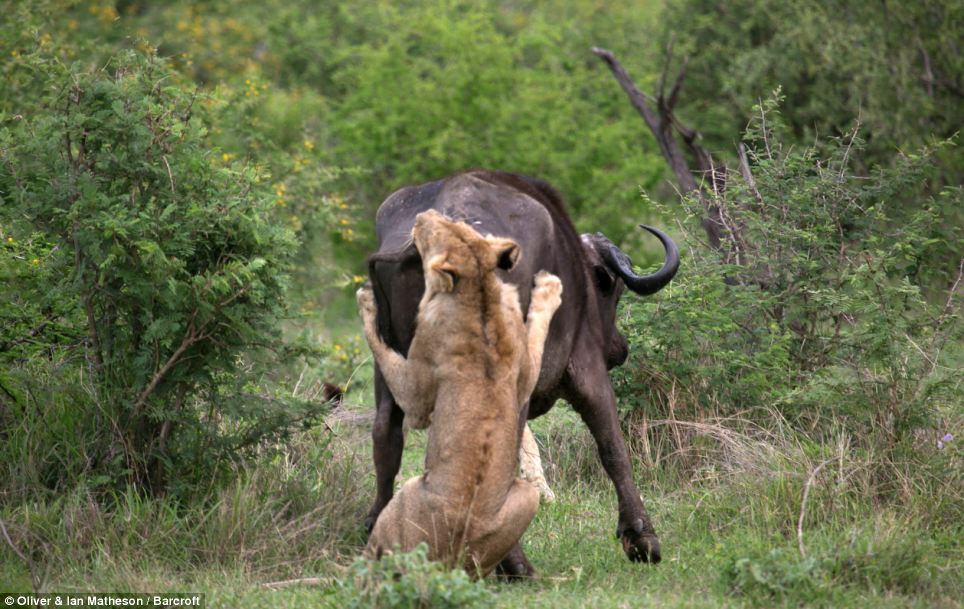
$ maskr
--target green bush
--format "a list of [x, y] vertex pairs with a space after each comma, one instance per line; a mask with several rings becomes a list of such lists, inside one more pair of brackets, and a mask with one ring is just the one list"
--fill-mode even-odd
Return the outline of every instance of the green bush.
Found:
[[[746, 109], [779, 86], [786, 93], [785, 118], [793, 143], [809, 145], [816, 139], [844, 136], [859, 120], [868, 145], [857, 166], [887, 165], [897, 150], [914, 150], [933, 141], [951, 137], [959, 130], [962, 105], [959, 86], [964, 61], [955, 49], [959, 35], [956, 24], [964, 17], [960, 3], [943, 0], [895, 5], [884, 11], [871, 4], [816, 0], [788, 3], [771, 0], [735, 0], [723, 4], [707, 0], [670, 0], [666, 5], [659, 36], [661, 45], [672, 43], [677, 58], [688, 57], [687, 78], [681, 97], [682, 116], [700, 125], [711, 149], [728, 149], [746, 122]], [[953, 173], [947, 173], [948, 183], [954, 183]], [[952, 156], [960, 162], [960, 150]]]
[[351, 566], [346, 576], [337, 582], [333, 592], [338, 606], [350, 609], [374, 608], [385, 609], [430, 609], [490, 607], [495, 599], [482, 582], [473, 582], [463, 569], [449, 570], [440, 563], [427, 560], [427, 547], [422, 543], [411, 553], [395, 553], [386, 555], [379, 560], [358, 559]]
[[[776, 600], [796, 605], [804, 599], [809, 603], [833, 606], [835, 598], [840, 597], [845, 589], [883, 590], [906, 595], [924, 595], [936, 591], [948, 582], [931, 576], [938, 562], [933, 555], [937, 545], [925, 537], [908, 533], [905, 529], [898, 532], [852, 529], [850, 543], [819, 548], [813, 555], [801, 556], [796, 549], [778, 546], [772, 549], [752, 548], [749, 554], [733, 560], [722, 569], [723, 582], [729, 590], [747, 597], [759, 606], [772, 606]], [[905, 522], [901, 526], [912, 526]]]
[[785, 132], [773, 102], [759, 108], [747, 134], [755, 189], [731, 175], [727, 189], [712, 201], [721, 208], [729, 236], [726, 247], [718, 252], [701, 243], [697, 222], [704, 212], [700, 202], [688, 199], [684, 263], [677, 280], [656, 299], [630, 305], [626, 326], [636, 363], [618, 374], [617, 383], [623, 401], [668, 417], [671, 411], [690, 417], [756, 412], [767, 418], [774, 410], [809, 431], [827, 430], [827, 422], [839, 423], [857, 437], [872, 436], [893, 445], [911, 437], [913, 431], [934, 422], [942, 404], [951, 402], [953, 378], [948, 367], [939, 365], [962, 332], [953, 307], [927, 304], [921, 288], [940, 276], [929, 264], [935, 250], [950, 246], [943, 237], [962, 198], [961, 189], [949, 189], [921, 204], [908, 221], [894, 221], [891, 202], [916, 194], [934, 158], [934, 150], [904, 156], [866, 178], [850, 174], [849, 158], [861, 155], [862, 144], [855, 133], [837, 141], [829, 156], [783, 144]]
[[495, 3], [431, 2], [397, 6], [370, 5], [362, 8], [352, 24], [369, 29], [364, 39], [341, 44], [333, 72], [332, 149], [343, 166], [362, 165], [372, 173], [350, 184], [357, 197], [372, 210], [393, 190], [405, 184], [418, 183], [466, 169], [481, 167], [526, 173], [547, 179], [564, 194], [576, 224], [603, 231], [620, 243], [650, 211], [642, 208], [627, 214], [639, 186], [655, 187], [666, 170], [652, 141], [644, 136], [645, 125], [627, 109], [604, 67], [594, 62], [590, 50], [598, 34], [617, 49], [633, 44], [623, 29], [602, 27], [617, 15], [631, 15], [637, 20], [621, 26], [633, 32], [648, 15], [640, 15], [639, 7], [614, 3], [604, 12], [582, 4], [548, 9], [526, 6], [509, 8]]
[[[66, 426], [61, 442], [79, 449], [83, 467], [109, 482], [128, 481], [162, 491], [175, 470], [182, 480], [211, 478], [208, 468], [285, 431], [294, 422], [317, 415], [317, 406], [269, 396], [256, 373], [259, 349], [273, 357], [290, 349], [280, 341], [279, 323], [286, 315], [287, 278], [297, 242], [274, 213], [276, 204], [268, 176], [207, 145], [204, 106], [162, 59], [132, 51], [118, 53], [104, 66], [91, 71], [50, 62], [44, 76], [49, 79], [44, 111], [5, 119], [0, 132], [0, 189], [3, 199], [2, 222], [6, 243], [1, 264], [16, 297], [0, 306], [4, 393], [14, 412], [7, 412], [6, 425], [28, 433], [25, 422], [52, 414], [56, 404], [71, 402], [63, 411], [81, 410], [47, 429]], [[61, 483], [55, 462], [46, 464], [45, 484]], [[75, 383], [83, 392], [64, 390]]]

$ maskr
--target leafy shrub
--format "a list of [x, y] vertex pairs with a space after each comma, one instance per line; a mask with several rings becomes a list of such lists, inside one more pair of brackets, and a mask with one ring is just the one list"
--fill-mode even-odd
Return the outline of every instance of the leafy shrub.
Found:
[[801, 601], [829, 603], [845, 588], [880, 590], [909, 595], [919, 595], [934, 591], [945, 583], [934, 580], [930, 574], [939, 560], [931, 556], [935, 549], [931, 541], [921, 536], [907, 534], [908, 523], [902, 522], [900, 531], [853, 530], [851, 543], [822, 548], [813, 555], [802, 557], [794, 548], [780, 547], [767, 550], [754, 550], [748, 555], [737, 558], [723, 568], [723, 581], [728, 588], [755, 601], [762, 606], [771, 606], [774, 600], [790, 601], [793, 605]]
[[744, 557], [736, 560], [725, 570], [724, 575], [733, 591], [749, 596], [765, 599], [780, 598], [784, 596], [811, 598], [816, 593], [824, 592], [830, 581], [824, 561], [813, 558], [802, 559], [784, 548], [777, 548], [764, 555], [756, 557]]
[[[330, 75], [333, 83], [332, 121], [333, 149], [341, 165], [361, 165], [371, 170], [371, 175], [351, 183], [357, 198], [373, 208], [395, 188], [475, 167], [509, 170], [544, 177], [563, 192], [576, 222], [604, 232], [618, 242], [634, 231], [635, 223], [626, 219], [626, 210], [639, 186], [655, 187], [665, 170], [651, 142], [643, 137], [644, 124], [624, 109], [625, 101], [612, 94], [608, 73], [591, 61], [592, 34], [605, 35], [610, 45], [631, 45], [619, 28], [600, 32], [610, 12], [640, 18], [638, 5], [615, 3], [605, 11], [582, 5], [546, 10], [530, 6], [506, 7], [498, 3], [431, 2], [384, 6], [376, 3], [350, 21], [347, 27], [367, 27], [366, 38], [341, 46], [340, 62]], [[559, 16], [569, 12], [588, 12], [567, 20]]]
[[[6, 120], [0, 133], [0, 187], [4, 203], [2, 215], [8, 243], [1, 266], [24, 292], [2, 306], [4, 361], [13, 365], [6, 394], [24, 421], [51, 407], [37, 399], [38, 390], [57, 402], [62, 388], [79, 380], [87, 395], [78, 406], [84, 415], [70, 418], [70, 434], [90, 441], [79, 456], [86, 467], [112, 481], [126, 480], [162, 490], [171, 471], [179, 471], [183, 479], [210, 477], [204, 470], [287, 430], [292, 423], [318, 414], [317, 406], [268, 396], [249, 369], [261, 358], [253, 347], [277, 353], [289, 350], [280, 340], [278, 324], [285, 315], [287, 276], [297, 241], [273, 214], [276, 203], [267, 176], [207, 146], [203, 106], [161, 59], [133, 51], [118, 54], [105, 67], [90, 71], [50, 63], [46, 111]], [[60, 380], [43, 388], [47, 379], [36, 379], [38, 368]], [[19, 234], [28, 243], [17, 247]], [[55, 471], [47, 483], [59, 481]]]
[[377, 560], [358, 559], [352, 564], [344, 578], [337, 583], [335, 593], [341, 607], [356, 609], [376, 607], [380, 609], [431, 609], [485, 607], [491, 606], [494, 599], [490, 591], [480, 582], [473, 582], [463, 569], [449, 570], [441, 564], [427, 560], [427, 546], [421, 544], [410, 553], [391, 553]]
[[[955, 48], [958, 37], [955, 24], [963, 17], [961, 4], [942, 0], [926, 3], [903, 4], [883, 13], [872, 5], [816, 0], [788, 4], [772, 0], [737, 0], [724, 5], [706, 0], [669, 0], [659, 34], [661, 47], [673, 43], [677, 57], [688, 57], [687, 81], [682, 98], [684, 116], [697, 117], [712, 148], [728, 148], [746, 121], [746, 109], [779, 86], [787, 96], [784, 112], [792, 143], [810, 145], [815, 139], [846, 135], [854, 121], [862, 124], [868, 148], [858, 162], [864, 166], [889, 164], [897, 149], [912, 150], [930, 143], [932, 138], [947, 139], [959, 130], [961, 103], [959, 86], [963, 63]], [[954, 164], [948, 164], [947, 183], [954, 183]], [[950, 157], [960, 163], [960, 150], [953, 150]]]
[[864, 178], [849, 173], [849, 158], [860, 154], [861, 143], [855, 132], [837, 141], [829, 157], [783, 144], [781, 119], [772, 101], [759, 109], [747, 135], [755, 187], [732, 177], [713, 203], [720, 206], [729, 234], [728, 246], [718, 252], [702, 244], [693, 227], [704, 211], [696, 200], [687, 200], [688, 219], [684, 229], [688, 252], [677, 281], [657, 299], [630, 305], [626, 325], [636, 364], [619, 373], [617, 383], [624, 402], [665, 415], [675, 408], [683, 416], [732, 415], [755, 410], [765, 414], [774, 408], [804, 429], [820, 431], [828, 421], [838, 422], [858, 437], [873, 436], [891, 446], [911, 437], [911, 432], [934, 421], [940, 407], [954, 392], [950, 370], [938, 364], [962, 330], [950, 300], [928, 304], [921, 286], [934, 281], [953, 282], [930, 264], [934, 250], [949, 247], [943, 236], [961, 200], [961, 189], [949, 189], [925, 202], [907, 221], [894, 221], [889, 202], [918, 193], [935, 151], [906, 156]]

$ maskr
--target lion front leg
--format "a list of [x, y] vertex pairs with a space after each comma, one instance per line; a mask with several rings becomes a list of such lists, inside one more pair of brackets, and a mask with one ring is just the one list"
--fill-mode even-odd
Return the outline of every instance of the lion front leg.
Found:
[[434, 393], [429, 391], [432, 372], [421, 362], [407, 359], [386, 344], [377, 331], [377, 309], [372, 288], [366, 285], [359, 289], [356, 294], [359, 311], [362, 318], [365, 336], [376, 362], [393, 397], [406, 416], [406, 424], [415, 428], [424, 428], [429, 425], [431, 412], [434, 406]]
[[561, 281], [558, 277], [546, 271], [540, 271], [534, 278], [535, 286], [532, 292], [526, 323], [527, 345], [531, 373], [530, 378], [531, 387], [527, 388], [526, 397], [532, 392], [538, 379], [545, 342], [548, 335], [550, 323], [556, 311], [561, 304], [561, 296], [563, 289]]

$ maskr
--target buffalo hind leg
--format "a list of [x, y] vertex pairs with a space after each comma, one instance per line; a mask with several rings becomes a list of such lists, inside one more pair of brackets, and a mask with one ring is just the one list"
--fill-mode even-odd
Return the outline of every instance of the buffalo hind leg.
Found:
[[568, 399], [587, 425], [595, 441], [602, 464], [614, 484], [617, 495], [619, 512], [616, 536], [621, 539], [624, 551], [630, 560], [657, 563], [661, 560], [659, 541], [651, 521], [644, 507], [638, 490], [632, 478], [632, 469], [627, 448], [619, 426], [614, 392], [605, 365], [601, 362], [570, 362], [568, 373], [569, 381]]
[[495, 570], [496, 576], [510, 582], [522, 581], [526, 579], [530, 579], [535, 576], [535, 570], [527, 558], [518, 541], [510, 550], [508, 554], [500, 561]]
[[374, 378], [376, 405], [376, 411], [372, 429], [373, 455], [376, 477], [376, 496], [375, 501], [365, 520], [366, 532], [371, 532], [379, 515], [392, 498], [394, 490], [394, 481], [400, 467], [404, 443], [402, 428], [404, 414], [389, 391], [379, 368], [376, 364]]

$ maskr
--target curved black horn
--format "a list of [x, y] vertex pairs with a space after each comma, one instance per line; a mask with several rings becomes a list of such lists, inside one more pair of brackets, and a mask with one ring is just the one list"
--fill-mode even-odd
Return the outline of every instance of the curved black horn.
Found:
[[639, 226], [658, 237], [662, 243], [665, 251], [665, 260], [660, 269], [650, 275], [640, 276], [633, 273], [631, 261], [628, 256], [602, 235], [597, 233], [595, 241], [596, 249], [608, 267], [622, 278], [628, 289], [640, 295], [647, 295], [655, 293], [667, 285], [674, 277], [678, 269], [680, 261], [678, 248], [669, 236], [656, 228], [641, 224]]

